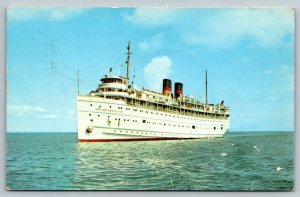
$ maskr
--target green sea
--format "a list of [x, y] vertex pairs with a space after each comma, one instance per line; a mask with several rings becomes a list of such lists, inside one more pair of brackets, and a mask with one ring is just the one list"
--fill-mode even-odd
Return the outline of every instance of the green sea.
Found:
[[6, 185], [9, 190], [197, 190], [208, 191], [212, 190], [247, 191], [255, 190], [262, 191], [292, 191], [294, 186], [294, 132], [229, 132], [223, 138], [215, 139], [178, 140], [164, 141], [148, 141], [93, 143], [77, 143], [77, 133], [6, 133], [7, 148], [6, 173]]

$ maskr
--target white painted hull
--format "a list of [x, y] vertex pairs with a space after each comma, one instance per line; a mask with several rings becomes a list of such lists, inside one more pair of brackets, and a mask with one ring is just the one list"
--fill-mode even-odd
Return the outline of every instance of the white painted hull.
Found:
[[[120, 100], [107, 99], [93, 96], [84, 96], [78, 95], [77, 100], [78, 140], [82, 142], [103, 141], [116, 141], [139, 140], [152, 140], [175, 139], [215, 138], [216, 137], [222, 137], [229, 128], [230, 124], [230, 118], [210, 118], [190, 116], [168, 112], [158, 111], [136, 106], [127, 105], [124, 101]], [[87, 132], [87, 128], [90, 128], [90, 132]]]

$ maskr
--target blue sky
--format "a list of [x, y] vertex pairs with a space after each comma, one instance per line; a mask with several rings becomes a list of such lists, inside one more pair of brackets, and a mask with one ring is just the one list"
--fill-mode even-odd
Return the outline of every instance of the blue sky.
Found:
[[210, 103], [218, 103], [223, 100], [231, 109], [231, 131], [294, 131], [294, 12], [290, 9], [159, 9], [140, 8], [136, 9], [84, 8], [9, 8], [7, 16], [7, 78], [8, 82], [7, 105], [7, 132], [39, 132], [76, 132], [76, 117], [77, 69], [80, 69], [80, 93], [87, 93], [97, 87], [100, 78], [112, 68], [115, 75], [125, 75], [125, 63], [127, 42], [131, 39], [131, 76], [135, 75], [134, 83], [139, 87], [161, 91], [162, 78], [170, 78], [174, 82], [182, 82], [184, 86], [184, 94], [192, 95], [204, 102], [205, 94], [205, 70], [208, 70], [209, 86], [208, 97]]

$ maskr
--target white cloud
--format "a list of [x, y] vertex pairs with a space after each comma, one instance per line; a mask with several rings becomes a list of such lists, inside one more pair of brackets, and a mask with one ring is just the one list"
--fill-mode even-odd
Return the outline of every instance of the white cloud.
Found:
[[45, 119], [52, 120], [53, 119], [57, 119], [58, 117], [58, 115], [56, 114], [44, 114], [40, 115], [40, 118]]
[[[8, 105], [7, 108], [7, 116], [9, 121], [12, 122], [16, 121], [15, 118], [19, 121], [24, 121], [28, 120], [35, 121], [33, 120], [42, 121], [48, 121], [48, 122], [59, 121], [66, 123], [72, 121], [76, 120], [76, 111], [72, 109], [66, 110], [57, 109], [50, 111], [42, 107], [38, 107], [26, 105]], [[16, 130], [21, 130], [25, 128], [30, 128], [31, 126], [32, 125], [27, 125], [23, 127], [21, 126], [15, 126], [9, 125], [10, 129], [13, 128]]]
[[140, 42], [138, 44], [138, 48], [142, 51], [144, 52], [150, 50], [157, 50], [161, 48], [163, 44], [162, 37], [162, 33], [160, 33], [154, 36], [149, 39], [145, 40], [146, 41]]
[[147, 64], [144, 68], [144, 77], [146, 81], [147, 87], [156, 91], [161, 91], [162, 87], [162, 81], [164, 78], [168, 78], [169, 75], [171, 70], [172, 65], [172, 61], [169, 57], [165, 56], [161, 56], [163, 57], [156, 57], [152, 59], [150, 63]]
[[36, 107], [25, 105], [21, 106], [8, 106], [8, 111], [9, 113], [13, 113], [17, 115], [20, 115], [34, 113], [41, 113], [46, 111], [44, 108], [40, 107]]
[[290, 9], [234, 9], [226, 10], [205, 19], [199, 19], [199, 21], [194, 24], [199, 27], [194, 31], [187, 30], [183, 40], [193, 44], [200, 44], [215, 48], [229, 48], [239, 43], [244, 39], [250, 40], [257, 45], [263, 47], [280, 47], [285, 46], [287, 37], [288, 36], [294, 34], [294, 12]]
[[18, 21], [20, 22], [25, 21], [29, 21], [34, 19], [51, 20], [55, 21], [62, 20], [67, 20], [79, 15], [86, 10], [88, 9], [84, 8], [40, 8], [20, 7], [14, 7], [8, 9], [8, 13], [7, 16], [9, 20]]
[[58, 114], [51, 113], [47, 113], [46, 109], [45, 109], [41, 107], [36, 107], [27, 105], [17, 106], [8, 105], [7, 109], [8, 113], [11, 117], [25, 118], [36, 119], [56, 119], [58, 118]]
[[158, 26], [165, 25], [171, 23], [179, 10], [180, 9], [170, 8], [138, 8], [134, 10], [132, 14], [128, 15], [124, 15], [124, 18], [129, 21], [139, 25], [154, 26]]
[[62, 9], [53, 9], [50, 13], [48, 18], [51, 20], [67, 20], [71, 18], [81, 14], [84, 10], [87, 10], [85, 9], [80, 9], [68, 8], [64, 8]]

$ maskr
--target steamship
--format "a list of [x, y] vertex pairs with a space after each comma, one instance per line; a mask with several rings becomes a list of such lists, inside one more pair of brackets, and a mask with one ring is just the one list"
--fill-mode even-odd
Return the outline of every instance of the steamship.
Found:
[[140, 89], [134, 85], [130, 85], [129, 81], [130, 59], [130, 41], [127, 48], [127, 58], [126, 62], [127, 68], [126, 77], [120, 76], [113, 76], [110, 69], [110, 74], [100, 79], [100, 83], [96, 89], [85, 95], [78, 92], [77, 99], [77, 116], [78, 142], [101, 142], [120, 141], [143, 140], [163, 140], [186, 139], [209, 138], [221, 137], [229, 130], [230, 124], [230, 118], [229, 107], [224, 105], [223, 101], [217, 104], [209, 104], [207, 101], [207, 71], [206, 74], [206, 102], [202, 102], [190, 96], [184, 96], [182, 83], [176, 82], [174, 86], [174, 95], [172, 92], [172, 83], [170, 79], [164, 79], [162, 85], [162, 92], [157, 92], [142, 88]]

